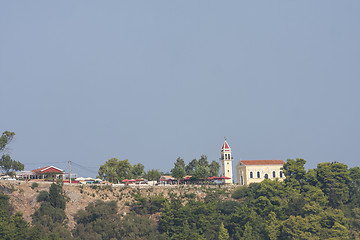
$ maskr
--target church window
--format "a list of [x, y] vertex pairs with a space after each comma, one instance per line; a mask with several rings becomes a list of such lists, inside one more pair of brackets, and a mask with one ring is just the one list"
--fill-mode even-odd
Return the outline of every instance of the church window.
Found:
[[271, 177], [275, 178], [276, 176], [276, 172], [274, 170], [272, 175], [274, 175]]
[[250, 172], [250, 178], [253, 178], [253, 172]]
[[284, 177], [283, 176], [283, 174], [281, 170], [280, 172], [280, 178]]
[[257, 178], [260, 178], [260, 172], [258, 170], [257, 174]]

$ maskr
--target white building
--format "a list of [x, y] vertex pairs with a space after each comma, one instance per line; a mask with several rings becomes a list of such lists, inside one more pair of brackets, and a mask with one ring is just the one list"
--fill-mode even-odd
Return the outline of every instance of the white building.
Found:
[[282, 181], [285, 177], [281, 169], [284, 164], [284, 160], [240, 160], [236, 166], [237, 180], [238, 184], [243, 185], [248, 185], [251, 183], [257, 183], [262, 181], [265, 179], [271, 179], [273, 180], [277, 178]]

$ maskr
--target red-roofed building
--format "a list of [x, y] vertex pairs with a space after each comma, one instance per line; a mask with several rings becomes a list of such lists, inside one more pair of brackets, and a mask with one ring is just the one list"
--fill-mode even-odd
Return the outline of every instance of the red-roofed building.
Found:
[[28, 179], [49, 179], [47, 178], [56, 179], [63, 179], [65, 178], [65, 174], [64, 170], [61, 169], [53, 166], [48, 166], [46, 167], [35, 169], [29, 172], [24, 172], [24, 174], [22, 174], [21, 178]]
[[49, 166], [47, 167], [40, 168], [33, 170], [32, 171], [32, 172], [37, 173], [43, 174], [48, 173], [55, 173], [59, 174], [64, 172], [63, 170], [53, 166]]
[[178, 181], [176, 179], [171, 176], [166, 176], [164, 175], [160, 177], [159, 182], [161, 184], [174, 184]]
[[282, 171], [282, 168], [285, 162], [282, 160], [240, 160], [236, 166], [237, 176], [237, 180], [240, 185], [248, 185], [251, 183], [255, 183], [263, 181], [265, 179], [279, 179], [281, 182], [285, 178]]

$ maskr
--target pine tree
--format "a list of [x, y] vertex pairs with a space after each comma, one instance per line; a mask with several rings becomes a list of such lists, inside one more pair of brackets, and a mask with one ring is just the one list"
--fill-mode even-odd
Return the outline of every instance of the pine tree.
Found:
[[221, 223], [219, 228], [219, 232], [218, 239], [221, 240], [228, 240], [229, 238], [229, 234], [226, 228], [225, 228], [223, 223]]

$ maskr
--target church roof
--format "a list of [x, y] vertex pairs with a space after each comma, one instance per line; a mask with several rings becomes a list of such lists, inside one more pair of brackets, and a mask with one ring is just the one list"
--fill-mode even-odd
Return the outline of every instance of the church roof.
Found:
[[225, 140], [222, 146], [221, 151], [222, 152], [230, 152], [231, 150], [231, 149], [226, 141], [227, 140]]
[[282, 160], [240, 160], [241, 163], [245, 165], [282, 165], [286, 163]]

